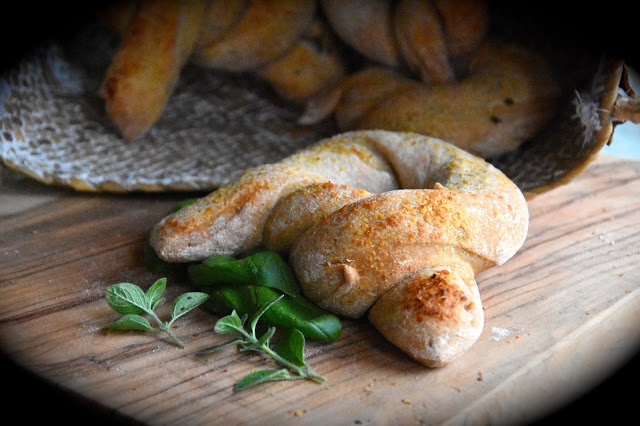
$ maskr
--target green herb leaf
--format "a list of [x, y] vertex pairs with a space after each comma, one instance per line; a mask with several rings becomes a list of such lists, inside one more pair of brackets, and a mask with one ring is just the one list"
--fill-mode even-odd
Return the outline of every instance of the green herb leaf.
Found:
[[[338, 317], [325, 311], [303, 297], [283, 297], [268, 310], [264, 314], [262, 320], [270, 325], [292, 329], [297, 329], [303, 333], [306, 338], [323, 341], [335, 341], [339, 336], [342, 330], [341, 322]], [[276, 290], [259, 286], [248, 286], [247, 290], [251, 295], [252, 301], [258, 306], [263, 306], [271, 301], [280, 294]]]
[[239, 333], [243, 336], [225, 343], [203, 350], [199, 354], [207, 354], [236, 343], [241, 352], [250, 351], [260, 352], [270, 357], [278, 364], [284, 368], [280, 370], [267, 370], [255, 372], [246, 376], [236, 384], [235, 390], [242, 390], [268, 381], [281, 380], [290, 380], [307, 379], [319, 382], [325, 381], [323, 377], [318, 375], [303, 360], [304, 337], [300, 331], [293, 330], [287, 339], [281, 351], [283, 355], [271, 349], [269, 345], [269, 341], [276, 331], [275, 327], [270, 327], [259, 339], [256, 335], [257, 323], [262, 315], [266, 312], [279, 300], [285, 295], [280, 295], [264, 305], [252, 318], [250, 322], [251, 332], [244, 331], [244, 324], [247, 317], [245, 313], [241, 319], [235, 310], [229, 315], [218, 320], [214, 328], [216, 332], [223, 334]]
[[121, 331], [134, 330], [143, 331], [152, 330], [153, 328], [147, 319], [139, 315], [133, 314], [127, 314], [111, 324], [107, 328], [111, 330], [117, 330]]
[[256, 272], [253, 265], [246, 259], [238, 259], [223, 255], [216, 255], [206, 259], [202, 262], [189, 265], [187, 269], [188, 274], [191, 281], [198, 286], [205, 287], [236, 286], [254, 284], [256, 279]]
[[253, 264], [256, 276], [256, 284], [262, 286], [277, 289], [290, 296], [295, 297], [300, 296], [300, 291], [295, 277], [291, 269], [280, 255], [274, 252], [268, 251], [255, 253], [248, 257], [248, 261]]
[[173, 332], [170, 326], [175, 320], [206, 301], [210, 295], [197, 292], [186, 293], [177, 297], [174, 302], [170, 321], [162, 321], [153, 310], [163, 301], [162, 296], [166, 288], [166, 278], [161, 278], [150, 287], [146, 293], [137, 285], [129, 283], [119, 283], [107, 287], [106, 296], [107, 302], [111, 308], [125, 316], [108, 327], [115, 330], [149, 330], [153, 328], [147, 319], [139, 315], [144, 312], [149, 315], [159, 328], [167, 334], [176, 346], [184, 349], [184, 344]]
[[257, 340], [256, 344], [259, 346], [268, 346], [271, 338], [274, 334], [276, 330], [275, 327], [271, 327]]
[[243, 331], [243, 326], [244, 322], [237, 314], [235, 310], [231, 314], [222, 318], [218, 320], [214, 327], [215, 332], [222, 334], [231, 334]]
[[149, 306], [148, 300], [144, 292], [136, 284], [126, 283], [115, 284], [107, 287], [106, 296], [107, 302], [112, 309], [124, 315], [129, 314], [138, 314], [144, 311], [147, 311]]
[[273, 305], [278, 302], [278, 301], [284, 297], [284, 295], [280, 295], [269, 302], [265, 304], [255, 313], [250, 322], [251, 331], [255, 336], [255, 331], [257, 323], [262, 315]]
[[150, 309], [155, 310], [156, 307], [161, 304], [164, 300], [162, 296], [166, 288], [167, 278], [162, 278], [158, 280], [147, 290], [146, 295], [148, 302], [150, 306]]
[[281, 338], [274, 351], [288, 361], [298, 366], [303, 366], [307, 365], [304, 359], [305, 338], [302, 332], [296, 329], [291, 329], [286, 335]]
[[175, 300], [173, 305], [172, 312], [172, 321], [192, 310], [206, 301], [209, 297], [206, 293], [198, 292], [189, 292], [181, 295]]
[[198, 286], [207, 288], [232, 287], [255, 285], [276, 289], [292, 297], [297, 297], [301, 294], [292, 270], [280, 255], [271, 251], [264, 251], [255, 253], [247, 257], [239, 259], [223, 255], [217, 255], [206, 259], [200, 263], [189, 265], [187, 269], [190, 280]]
[[278, 370], [263, 370], [250, 373], [237, 382], [234, 388], [237, 391], [243, 390], [265, 382], [283, 380], [290, 380], [294, 378], [287, 369], [282, 369]]

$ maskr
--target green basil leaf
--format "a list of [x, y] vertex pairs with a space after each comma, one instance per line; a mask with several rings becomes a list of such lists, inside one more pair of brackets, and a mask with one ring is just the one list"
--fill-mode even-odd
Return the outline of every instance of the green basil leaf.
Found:
[[[343, 329], [339, 318], [320, 308], [305, 298], [301, 297], [285, 297], [279, 299], [268, 311], [264, 312], [263, 321], [273, 326], [299, 330], [309, 339], [331, 342], [337, 340]], [[269, 288], [257, 286], [249, 286], [255, 306], [264, 306], [273, 301], [278, 292]]]
[[299, 295], [300, 291], [295, 277], [290, 267], [280, 255], [274, 252], [267, 251], [251, 254], [247, 259], [253, 265], [256, 272], [256, 285], [277, 289], [290, 296], [295, 297]]
[[156, 281], [146, 292], [146, 296], [151, 309], [154, 310], [159, 304], [163, 302], [162, 296], [166, 288], [167, 280], [166, 278], [161, 278]]
[[107, 287], [106, 294], [107, 302], [112, 309], [122, 314], [138, 314], [149, 309], [149, 304], [146, 295], [137, 285], [129, 283], [119, 283]]
[[302, 332], [296, 329], [291, 329], [288, 333], [281, 338], [274, 350], [277, 353], [286, 360], [297, 366], [303, 366], [307, 365], [304, 359], [305, 338]]
[[172, 313], [172, 321], [192, 310], [206, 301], [209, 297], [206, 293], [198, 292], [187, 292], [177, 297], [173, 304]]
[[218, 255], [205, 259], [202, 263], [189, 265], [187, 270], [190, 280], [197, 285], [207, 287], [216, 287], [227, 286], [234, 287], [253, 284], [256, 282], [256, 272], [255, 267], [247, 258], [243, 259], [237, 259], [223, 255]]
[[237, 391], [243, 390], [265, 382], [283, 380], [288, 380], [293, 378], [287, 369], [281, 369], [279, 370], [262, 370], [253, 372], [247, 375], [237, 382], [234, 388]]
[[111, 330], [119, 330], [123, 331], [128, 330], [140, 330], [144, 331], [148, 330], [152, 330], [153, 328], [147, 319], [139, 315], [131, 314], [127, 314], [108, 326], [107, 328]]
[[221, 334], [231, 334], [236, 333], [243, 330], [243, 321], [234, 310], [233, 313], [222, 318], [217, 321], [214, 327], [214, 331]]

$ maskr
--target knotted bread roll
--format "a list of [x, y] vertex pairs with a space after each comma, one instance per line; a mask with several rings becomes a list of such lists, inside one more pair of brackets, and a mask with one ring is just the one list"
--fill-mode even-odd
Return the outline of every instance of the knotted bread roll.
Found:
[[150, 241], [159, 256], [169, 262], [197, 261], [216, 254], [237, 255], [262, 246], [287, 253], [305, 295], [316, 304], [337, 314], [357, 318], [369, 313], [369, 318], [385, 337], [412, 357], [429, 367], [443, 366], [460, 356], [472, 346], [482, 331], [483, 313], [474, 275], [490, 267], [502, 264], [514, 255], [524, 242], [528, 226], [528, 208], [523, 194], [504, 174], [485, 161], [441, 140], [415, 134], [384, 131], [354, 131], [335, 136], [278, 162], [248, 170], [238, 179], [164, 219], [153, 228]]

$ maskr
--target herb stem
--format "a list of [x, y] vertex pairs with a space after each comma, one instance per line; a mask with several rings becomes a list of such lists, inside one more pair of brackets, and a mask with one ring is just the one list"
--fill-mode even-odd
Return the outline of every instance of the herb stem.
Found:
[[179, 348], [184, 349], [184, 345], [182, 341], [171, 331], [170, 327], [170, 323], [166, 323], [160, 320], [157, 316], [153, 310], [145, 310], [158, 325], [161, 330], [164, 331]]
[[279, 364], [289, 369], [294, 371], [298, 374], [299, 378], [306, 378], [311, 379], [317, 382], [324, 382], [325, 378], [322, 376], [316, 374], [310, 367], [306, 365], [303, 367], [298, 366], [288, 361], [267, 346], [263, 345], [261, 348]]
[[237, 330], [246, 337], [250, 344], [244, 344], [243, 347], [248, 350], [252, 350], [257, 352], [262, 351], [272, 358], [277, 363], [295, 372], [297, 375], [296, 379], [311, 379], [317, 382], [324, 382], [325, 378], [317, 374], [307, 365], [301, 367], [290, 362], [271, 349], [267, 344], [258, 344], [259, 342], [255, 335], [255, 331], [251, 334], [242, 329]]

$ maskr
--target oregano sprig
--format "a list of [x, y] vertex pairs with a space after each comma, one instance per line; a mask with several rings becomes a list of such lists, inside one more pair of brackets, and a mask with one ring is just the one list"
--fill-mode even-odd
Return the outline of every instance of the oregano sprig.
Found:
[[307, 379], [323, 383], [324, 378], [314, 372], [310, 366], [304, 361], [304, 351], [305, 339], [303, 334], [296, 329], [292, 329], [279, 343], [276, 350], [270, 349], [270, 340], [275, 333], [275, 327], [269, 327], [265, 333], [260, 336], [257, 335], [257, 325], [260, 318], [270, 307], [284, 296], [280, 296], [264, 306], [249, 319], [248, 331], [244, 328], [247, 321], [247, 315], [239, 316], [235, 310], [230, 314], [218, 320], [214, 327], [215, 332], [222, 334], [239, 334], [239, 336], [221, 344], [203, 350], [198, 353], [204, 355], [218, 351], [227, 347], [237, 345], [240, 351], [252, 351], [266, 354], [283, 368], [279, 369], [271, 369], [255, 371], [245, 376], [235, 384], [234, 389], [238, 391], [271, 381]]
[[125, 282], [111, 285], [106, 289], [106, 300], [111, 308], [124, 316], [107, 326], [108, 329], [121, 331], [130, 330], [146, 331], [155, 329], [148, 319], [140, 314], [147, 313], [157, 325], [160, 330], [168, 334], [174, 344], [181, 348], [185, 348], [183, 342], [170, 330], [174, 321], [203, 303], [209, 298], [208, 294], [200, 292], [187, 292], [177, 297], [173, 303], [171, 317], [168, 321], [162, 321], [153, 311], [165, 301], [163, 297], [166, 288], [167, 278], [160, 278], [145, 293], [140, 287], [134, 284]]

